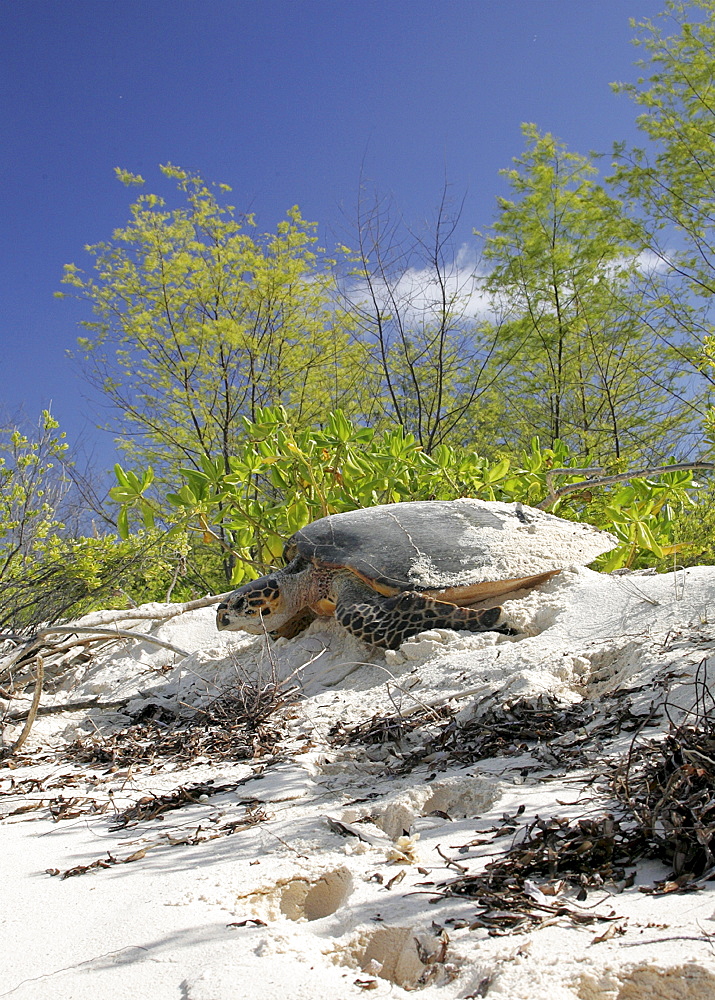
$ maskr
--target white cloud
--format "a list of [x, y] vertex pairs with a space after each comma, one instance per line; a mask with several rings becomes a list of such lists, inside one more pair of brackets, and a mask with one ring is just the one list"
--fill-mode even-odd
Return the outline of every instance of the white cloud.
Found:
[[[348, 282], [343, 289], [345, 296], [355, 306], [371, 313], [374, 308], [371, 292], [375, 294], [381, 313], [394, 316], [397, 311], [409, 323], [430, 326], [440, 321], [443, 308], [443, 289], [433, 267], [411, 267], [392, 275], [387, 279], [374, 277], [371, 290], [364, 279]], [[453, 322], [495, 318], [524, 308], [519, 294], [489, 295], [485, 289], [488, 272], [480, 267], [476, 253], [469, 244], [463, 244], [457, 252], [453, 261], [445, 265], [442, 275], [444, 291]], [[607, 278], [614, 278], [618, 272], [634, 267], [648, 277], [667, 273], [673, 267], [665, 257], [650, 251], [643, 251], [635, 257], [616, 258], [602, 267], [601, 274]]]
[[[479, 270], [474, 252], [468, 245], [463, 245], [459, 250], [454, 261], [444, 266], [441, 276], [431, 267], [417, 268], [411, 267], [384, 280], [376, 278], [372, 283], [372, 288], [382, 313], [393, 313], [398, 310], [411, 321], [430, 325], [441, 319], [445, 298], [449, 310], [455, 320], [472, 320], [490, 315], [492, 311], [489, 297], [484, 288], [485, 272]], [[372, 297], [365, 279], [351, 282], [345, 289], [345, 294], [354, 305], [364, 308], [372, 307]]]
[[639, 252], [635, 259], [638, 270], [649, 276], [659, 274], [667, 274], [672, 270], [673, 265], [666, 255], [653, 252], [649, 250]]

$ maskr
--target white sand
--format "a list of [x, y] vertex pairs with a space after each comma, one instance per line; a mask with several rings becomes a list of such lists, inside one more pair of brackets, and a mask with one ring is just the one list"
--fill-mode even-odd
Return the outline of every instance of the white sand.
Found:
[[[637, 891], [669, 873], [657, 861], [639, 864], [635, 885], [620, 892], [592, 890], [581, 904], [565, 889], [568, 905], [617, 920], [578, 925], [564, 915], [534, 930], [491, 937], [486, 930], [454, 926], [454, 920], [472, 921], [479, 907], [474, 899], [437, 896], [434, 885], [458, 876], [445, 857], [474, 873], [511, 846], [514, 836], [485, 834], [524, 805], [519, 824], [554, 816], [597, 818], [613, 808], [600, 764], [571, 769], [548, 756], [503, 756], [462, 767], [438, 754], [409, 773], [399, 773], [399, 755], [421, 745], [420, 728], [401, 743], [330, 745], [331, 727], [452, 700], [462, 722], [477, 718], [491, 707], [544, 693], [571, 704], [591, 699], [607, 713], [613, 710], [612, 693], [627, 689], [634, 714], [654, 711], [661, 727], [647, 730], [652, 738], [668, 724], [657, 708], [667, 696], [673, 718], [694, 705], [694, 674], [712, 665], [715, 646], [715, 567], [658, 576], [607, 577], [579, 567], [566, 571], [543, 587], [503, 604], [523, 632], [517, 638], [432, 631], [381, 657], [330, 623], [316, 622], [301, 638], [276, 643], [274, 658], [282, 677], [301, 667], [302, 699], [279, 718], [284, 737], [280, 758], [221, 764], [143, 766], [110, 771], [108, 765], [57, 764], [47, 751], [80, 734], [128, 722], [115, 703], [128, 698], [128, 712], [147, 704], [199, 706], [239, 679], [271, 671], [263, 639], [215, 632], [211, 608], [160, 621], [143, 620], [132, 624], [191, 652], [184, 659], [164, 648], [128, 640], [66, 673], [60, 689], [43, 695], [43, 706], [99, 700], [116, 706], [55, 713], [37, 720], [29, 743], [43, 760], [0, 772], [0, 999], [41, 1000], [250, 1000], [342, 1000], [363, 995], [436, 998], [497, 997], [515, 1000], [713, 1000], [715, 988], [715, 883], [705, 882], [698, 892], [652, 896]], [[209, 780], [235, 787], [158, 817], [112, 831], [112, 815], [143, 798]], [[110, 812], [53, 821], [47, 806], [60, 795], [83, 804], [113, 800]], [[63, 880], [46, 869], [66, 870], [110, 856], [121, 862], [138, 852], [138, 859]], [[604, 741], [602, 760], [628, 751], [633, 731]], [[269, 818], [227, 836], [214, 836], [259, 808]], [[327, 818], [348, 824], [368, 839], [341, 836]], [[44, 783], [31, 790], [25, 781], [33, 775]], [[485, 842], [459, 851], [482, 833]], [[37, 810], [9, 814], [42, 801]]]

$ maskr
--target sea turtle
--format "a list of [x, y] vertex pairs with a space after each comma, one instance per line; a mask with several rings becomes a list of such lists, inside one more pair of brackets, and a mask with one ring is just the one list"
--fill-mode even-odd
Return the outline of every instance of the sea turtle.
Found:
[[409, 637], [429, 628], [442, 627], [472, 631], [507, 631], [501, 608], [475, 609], [466, 605], [545, 582], [568, 564], [585, 564], [616, 545], [616, 538], [585, 524], [568, 521], [519, 503], [486, 502], [468, 498], [451, 501], [402, 502], [330, 515], [308, 524], [289, 539], [285, 551], [286, 567], [238, 588], [217, 609], [217, 627], [221, 630], [240, 630], [292, 638], [318, 616], [333, 616], [350, 632], [368, 643], [394, 650]]

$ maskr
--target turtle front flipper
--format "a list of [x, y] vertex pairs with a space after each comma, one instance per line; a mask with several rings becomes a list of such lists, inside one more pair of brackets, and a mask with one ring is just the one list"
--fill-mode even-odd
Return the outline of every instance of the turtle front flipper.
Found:
[[500, 624], [504, 618], [500, 607], [480, 610], [461, 608], [449, 603], [434, 600], [416, 592], [406, 591], [391, 597], [384, 597], [353, 576], [341, 575], [334, 581], [333, 589], [336, 597], [335, 617], [340, 624], [357, 637], [368, 643], [395, 650], [408, 638], [430, 628], [448, 628], [475, 632], [490, 631], [510, 631]]
[[292, 638], [298, 635], [302, 632], [316, 619], [317, 615], [309, 608], [305, 608], [278, 628], [273, 630], [269, 633], [272, 638]]

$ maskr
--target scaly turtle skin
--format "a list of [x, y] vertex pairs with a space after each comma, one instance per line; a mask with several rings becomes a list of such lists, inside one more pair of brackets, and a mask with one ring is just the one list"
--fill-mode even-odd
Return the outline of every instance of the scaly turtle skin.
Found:
[[217, 628], [290, 637], [299, 633], [318, 616], [334, 616], [349, 632], [371, 644], [394, 649], [411, 636], [429, 628], [442, 627], [472, 631], [507, 631], [500, 608], [474, 609], [466, 605], [545, 582], [567, 565], [588, 562], [617, 543], [610, 534], [521, 505], [463, 499], [452, 501], [407, 502], [352, 511], [319, 519], [296, 532], [286, 545], [286, 568], [240, 587], [217, 610]]

